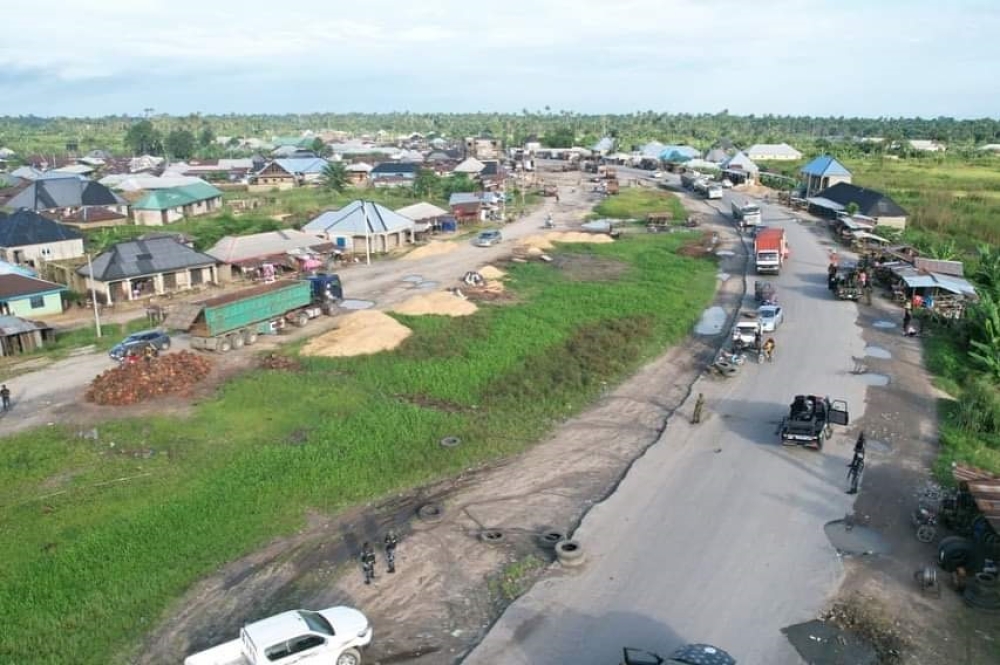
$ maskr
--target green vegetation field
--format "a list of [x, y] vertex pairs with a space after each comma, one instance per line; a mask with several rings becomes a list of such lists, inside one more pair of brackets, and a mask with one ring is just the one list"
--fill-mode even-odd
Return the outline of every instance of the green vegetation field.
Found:
[[644, 220], [649, 213], [657, 213], [670, 212], [675, 220], [684, 220], [687, 216], [685, 209], [677, 197], [663, 190], [652, 188], [634, 187], [622, 189], [620, 194], [607, 197], [594, 208], [595, 216], [604, 218]]
[[[6, 438], [0, 451], [4, 482], [0, 490], [0, 600], [4, 630], [0, 632], [0, 663], [73, 664], [122, 662], [173, 601], [199, 579], [272, 538], [301, 528], [306, 509], [333, 511], [521, 451], [539, 438], [555, 421], [582, 408], [600, 391], [687, 334], [714, 291], [716, 266], [708, 260], [680, 257], [675, 251], [686, 238], [675, 234], [639, 236], [626, 242], [563, 248], [581, 268], [568, 275], [551, 263], [512, 264], [510, 289], [518, 304], [487, 306], [469, 318], [399, 317], [415, 333], [396, 351], [357, 359], [303, 358], [301, 371], [253, 370], [230, 382], [182, 423], [172, 416], [102, 424], [97, 441], [57, 427]], [[461, 436], [466, 445], [446, 450], [436, 443], [447, 434]], [[596, 267], [594, 281], [580, 281], [588, 264]]]

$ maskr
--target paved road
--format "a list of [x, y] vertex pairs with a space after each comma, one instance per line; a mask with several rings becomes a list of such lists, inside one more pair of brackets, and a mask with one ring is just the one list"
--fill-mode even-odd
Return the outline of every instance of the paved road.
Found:
[[[598, 200], [597, 196], [575, 186], [579, 174], [544, 174], [547, 180], [562, 182], [559, 204], [548, 198], [529, 215], [503, 227], [506, 242], [493, 248], [476, 248], [471, 242], [459, 242], [457, 249], [448, 253], [417, 260], [376, 259], [371, 265], [358, 264], [349, 266], [340, 271], [348, 298], [374, 301], [377, 308], [385, 309], [419, 293], [412, 282], [403, 281], [404, 276], [419, 275], [425, 280], [439, 283], [441, 288], [457, 284], [465, 272], [476, 269], [509, 253], [513, 240], [544, 232], [542, 225], [546, 214], [552, 214], [559, 230], [568, 230], [568, 224], [578, 224], [581, 217]], [[114, 365], [104, 352], [74, 356], [10, 380], [14, 408], [8, 414], [0, 414], [0, 436], [60, 421], [71, 405], [77, 401], [94, 377]], [[319, 319], [300, 331], [295, 329], [277, 339], [264, 338], [253, 348], [233, 352], [225, 359], [244, 358], [246, 363], [263, 347], [319, 334], [336, 326], [336, 320]], [[189, 348], [185, 334], [174, 338], [174, 351]]]
[[855, 323], [856, 305], [832, 300], [825, 286], [826, 250], [782, 209], [765, 207], [765, 224], [786, 227], [793, 255], [776, 283], [788, 320], [776, 335], [777, 352], [774, 364], [745, 366], [736, 379], [701, 379], [692, 394], [705, 392], [708, 417], [699, 427], [688, 424], [693, 398], [670, 423], [662, 438], [633, 467], [614, 494], [590, 512], [574, 535], [586, 548], [588, 561], [582, 568], [546, 578], [512, 605], [465, 663], [469, 665], [529, 664], [536, 665], [609, 665], [620, 662], [621, 646], [635, 646], [665, 654], [685, 642], [709, 642], [731, 651], [741, 665], [797, 665], [801, 661], [779, 631], [783, 626], [812, 619], [837, 587], [843, 575], [841, 563], [824, 536], [823, 525], [851, 511], [851, 498], [843, 493], [850, 441], [841, 427], [822, 453], [777, 445], [776, 428], [795, 392], [807, 391], [848, 399], [855, 419], [863, 415], [865, 386], [849, 372], [851, 355], [863, 355], [864, 344]]

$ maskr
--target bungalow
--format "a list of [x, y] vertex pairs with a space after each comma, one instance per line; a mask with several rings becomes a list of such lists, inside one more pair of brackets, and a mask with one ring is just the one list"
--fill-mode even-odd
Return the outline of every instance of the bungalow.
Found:
[[364, 162], [358, 162], [345, 165], [345, 170], [350, 184], [354, 186], [364, 186], [368, 183], [373, 166]]
[[33, 317], [63, 313], [63, 308], [61, 294], [67, 290], [65, 286], [38, 279], [16, 274], [0, 274], [0, 316], [8, 316]]
[[374, 167], [370, 172], [369, 177], [372, 185], [376, 187], [406, 186], [411, 185], [417, 174], [420, 169], [420, 165], [412, 162], [383, 162]]
[[259, 157], [255, 158], [222, 159], [173, 163], [165, 168], [164, 175], [173, 174], [203, 178], [207, 181], [222, 182], [235, 182], [244, 180], [249, 174], [259, 170], [264, 167], [264, 161]]
[[109, 210], [105, 208], [86, 207], [69, 214], [65, 214], [56, 218], [59, 223], [79, 230], [86, 230], [111, 227], [124, 225], [130, 223], [127, 215]]
[[478, 175], [485, 167], [484, 163], [474, 157], [470, 157], [454, 166], [451, 172], [458, 174], [465, 174], [471, 177]]
[[54, 213], [58, 215], [71, 214], [85, 207], [98, 207], [128, 215], [129, 205], [127, 201], [113, 192], [108, 187], [72, 174], [53, 174], [58, 177], [43, 176], [28, 185], [7, 201], [6, 206], [10, 208], [23, 208]]
[[758, 178], [759, 170], [758, 166], [743, 152], [738, 152], [722, 162], [721, 167], [724, 176], [735, 184], [739, 183], [754, 184]]
[[500, 157], [503, 152], [503, 148], [502, 141], [486, 135], [481, 135], [477, 137], [467, 137], [464, 142], [464, 153], [466, 157], [471, 156], [480, 159], [495, 159]]
[[454, 218], [450, 212], [427, 202], [419, 202], [396, 210], [397, 213], [415, 222], [414, 234], [423, 234], [430, 231], [451, 230], [456, 230], [457, 224]]
[[926, 152], [943, 152], [947, 149], [945, 145], [933, 140], [913, 139], [915, 140], [909, 140], [909, 146], [914, 150]]
[[339, 251], [355, 253], [370, 252], [387, 252], [411, 242], [415, 225], [413, 221], [381, 205], [370, 201], [356, 200], [339, 210], [324, 212], [303, 227], [303, 231], [325, 238], [334, 244]]
[[290, 158], [275, 159], [267, 164], [259, 171], [251, 176], [249, 190], [254, 191], [287, 190], [298, 186], [317, 182], [322, 178], [324, 170], [329, 163], [326, 159], [318, 157], [294, 157]]
[[28, 353], [32, 352], [44, 346], [45, 342], [53, 342], [55, 338], [55, 333], [52, 327], [40, 322], [28, 320], [14, 316], [0, 316], [0, 356], [4, 357]]
[[479, 173], [477, 178], [484, 189], [496, 189], [502, 186], [506, 177], [506, 173], [499, 160], [488, 160], [484, 162], [484, 167]]
[[489, 216], [490, 208], [485, 199], [483, 193], [473, 192], [452, 193], [449, 199], [449, 206], [452, 213], [458, 222], [477, 221], [483, 221], [487, 220]]
[[781, 143], [777, 144], [756, 144], [747, 149], [746, 153], [749, 158], [756, 161], [795, 161], [802, 158], [802, 153], [786, 143]]
[[694, 158], [700, 157], [701, 153], [697, 149], [687, 145], [665, 145], [658, 156], [661, 161], [670, 162], [685, 162]]
[[208, 183], [197, 183], [183, 186], [153, 191], [134, 204], [133, 213], [137, 224], [153, 226], [166, 225], [186, 218], [208, 214], [222, 207], [222, 192]]
[[84, 256], [83, 235], [77, 230], [58, 223], [32, 210], [21, 209], [9, 215], [0, 213], [0, 258], [14, 264], [21, 264], [36, 268], [39, 262], [72, 259]]
[[336, 253], [332, 243], [313, 234], [290, 229], [240, 236], [225, 236], [205, 252], [231, 269], [219, 269], [221, 281], [244, 277], [256, 278], [265, 264], [294, 271], [308, 270], [323, 264]]
[[831, 155], [822, 155], [812, 160], [800, 170], [801, 180], [805, 198], [816, 196], [819, 192], [839, 183], [850, 183], [852, 179], [852, 173]]
[[163, 237], [147, 240], [136, 240], [119, 243], [92, 260], [92, 268], [85, 265], [77, 269], [77, 274], [85, 278], [83, 289], [96, 291], [107, 304], [134, 300], [147, 296], [181, 292], [205, 284], [218, 282], [217, 259], [192, 249], [173, 238]]
[[841, 182], [819, 192], [816, 196], [807, 198], [810, 209], [821, 214], [835, 217], [838, 213], [847, 211], [848, 207], [854, 204], [859, 214], [872, 219], [877, 227], [888, 227], [903, 230], [906, 225], [907, 212], [889, 197], [877, 191], [860, 187], [846, 182]]

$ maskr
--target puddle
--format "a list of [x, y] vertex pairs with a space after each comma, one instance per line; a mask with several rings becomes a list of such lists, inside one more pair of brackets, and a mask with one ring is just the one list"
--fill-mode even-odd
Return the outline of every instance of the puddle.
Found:
[[405, 282], [418, 283], [424, 281], [423, 277], [419, 275], [409, 275], [402, 278], [401, 281]]
[[886, 442], [880, 440], [866, 439], [866, 451], [884, 454], [891, 452], [891, 446]]
[[717, 276], [718, 279], [723, 282], [729, 280], [731, 277], [731, 275], [727, 273], [719, 273]]
[[858, 375], [863, 382], [871, 386], [887, 386], [890, 382], [890, 378], [888, 375], [869, 372]]
[[439, 283], [436, 281], [421, 281], [417, 286], [417, 288], [426, 289], [430, 289], [438, 287]]
[[897, 327], [896, 323], [886, 320], [877, 320], [873, 322], [873, 327], [883, 329], [889, 329]]
[[785, 627], [782, 631], [804, 661], [813, 665], [877, 665], [878, 657], [874, 648], [852, 632], [843, 630], [829, 623], [817, 620]]
[[870, 357], [882, 359], [891, 359], [892, 355], [890, 351], [882, 347], [871, 345], [865, 346], [865, 355]]
[[728, 257], [735, 256], [735, 252], [728, 250], [718, 250], [714, 253], [718, 256], [723, 257]]
[[349, 310], [361, 310], [368, 309], [374, 306], [374, 301], [361, 300], [349, 299], [341, 302], [339, 307]]
[[700, 320], [696, 325], [694, 329], [695, 334], [702, 335], [715, 335], [721, 333], [726, 322], [727, 318], [725, 310], [721, 307], [715, 306], [704, 311]]
[[856, 556], [885, 554], [889, 552], [888, 544], [878, 532], [870, 528], [858, 525], [850, 526], [846, 520], [836, 520], [825, 525], [824, 530], [831, 543], [840, 554], [848, 556]]

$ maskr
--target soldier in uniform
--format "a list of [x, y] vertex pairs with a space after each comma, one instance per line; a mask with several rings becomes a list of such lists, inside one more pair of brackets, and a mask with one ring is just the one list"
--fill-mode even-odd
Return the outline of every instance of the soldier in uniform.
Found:
[[366, 541], [362, 546], [362, 550], [360, 555], [360, 559], [364, 576], [364, 583], [369, 586], [375, 577], [374, 569], [376, 560], [374, 551], [370, 543]]
[[694, 409], [692, 420], [692, 424], [696, 424], [700, 423], [703, 409], [704, 407], [704, 397], [703, 393], [699, 393], [695, 404]]
[[384, 539], [384, 546], [388, 573], [395, 573], [395, 551], [398, 544], [398, 539], [394, 531], [390, 529], [387, 533]]

